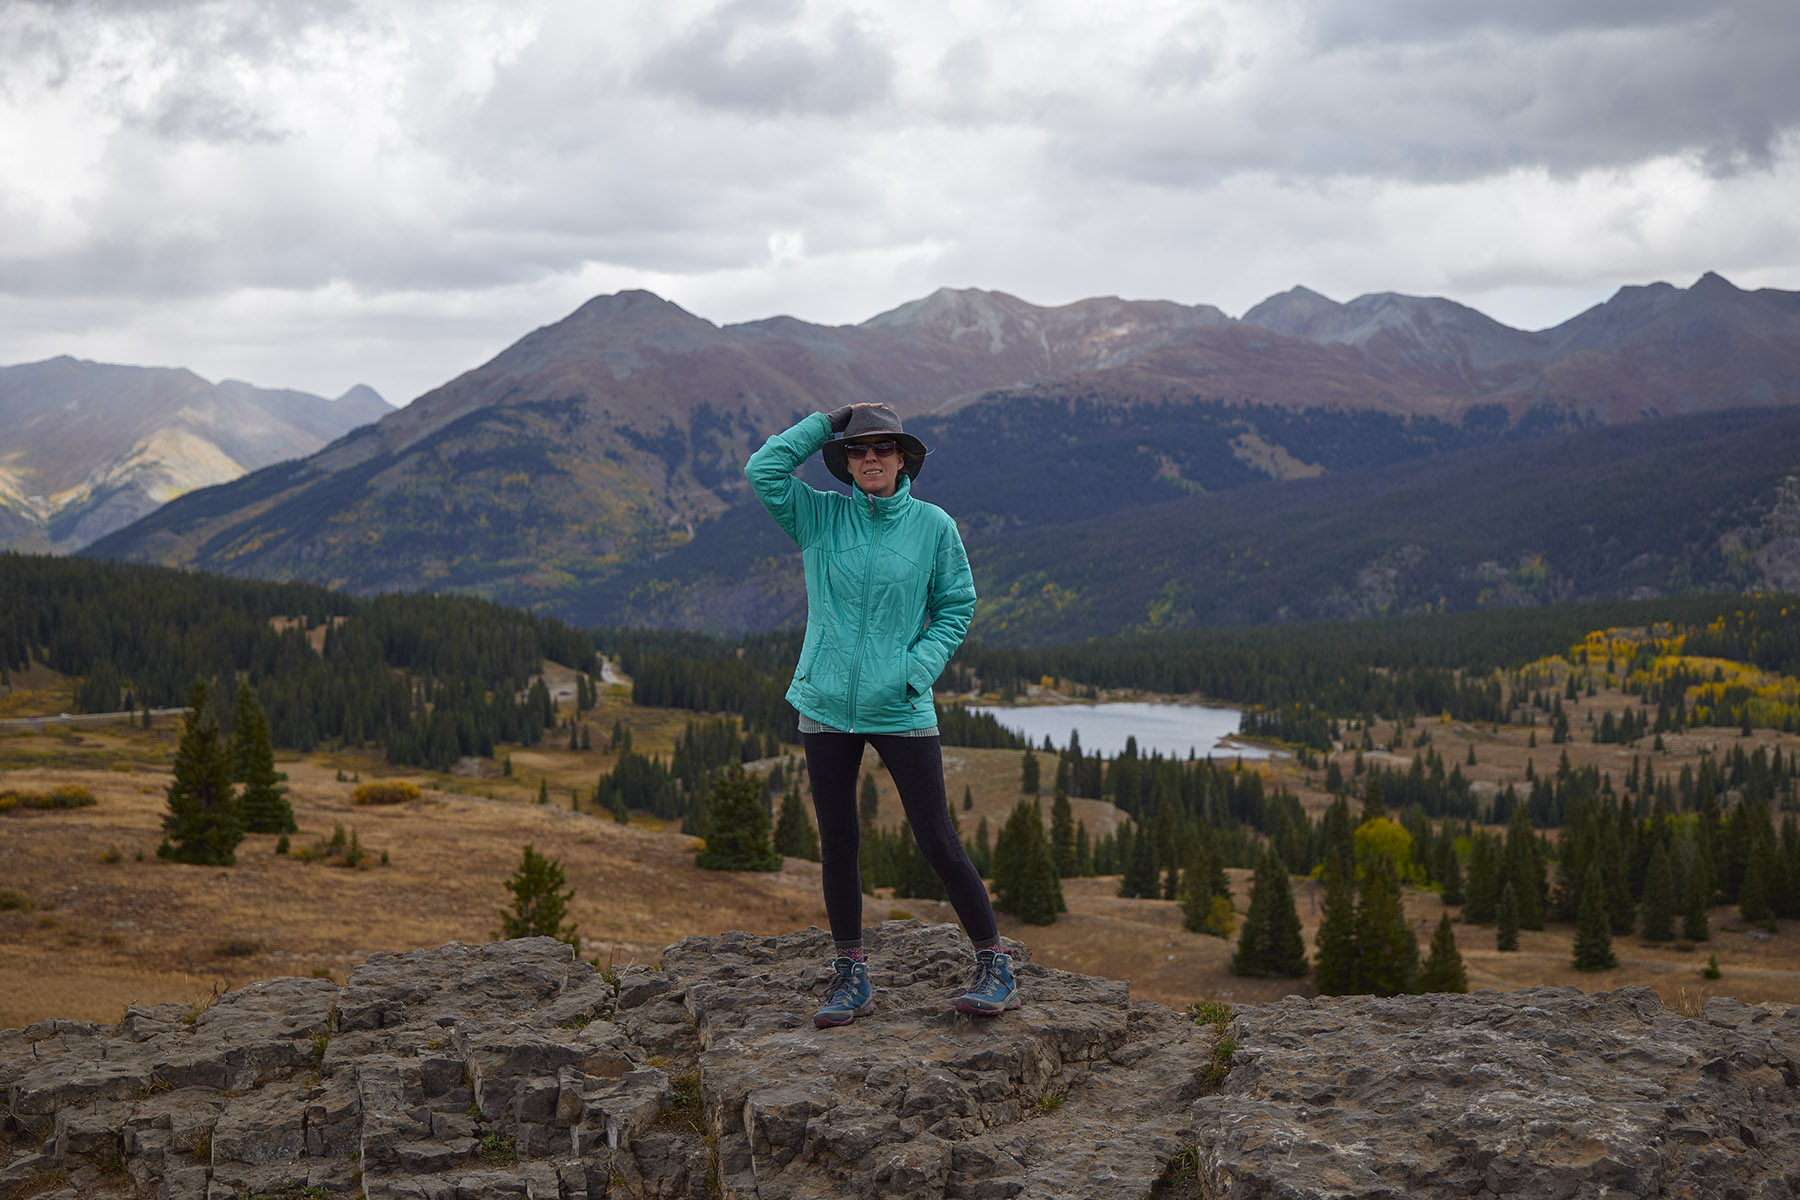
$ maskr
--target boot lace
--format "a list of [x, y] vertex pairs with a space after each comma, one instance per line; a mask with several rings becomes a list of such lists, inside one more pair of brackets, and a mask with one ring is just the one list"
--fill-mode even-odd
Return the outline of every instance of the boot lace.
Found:
[[855, 997], [855, 965], [853, 960], [841, 959], [833, 962], [833, 975], [828, 986], [827, 998], [828, 1004], [850, 1003]]

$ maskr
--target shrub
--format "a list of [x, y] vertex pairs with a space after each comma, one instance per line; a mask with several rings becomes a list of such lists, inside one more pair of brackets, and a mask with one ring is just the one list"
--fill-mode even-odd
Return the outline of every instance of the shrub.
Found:
[[0, 813], [18, 809], [68, 809], [93, 805], [97, 802], [88, 789], [80, 786], [64, 785], [42, 792], [14, 790], [0, 791]]
[[33, 902], [30, 896], [26, 893], [17, 889], [0, 887], [0, 911], [29, 911], [33, 906]]
[[306, 863], [325, 861], [341, 867], [355, 869], [367, 866], [376, 853], [361, 845], [359, 836], [353, 826], [347, 833], [342, 823], [336, 823], [331, 838], [317, 840], [310, 846], [291, 851], [292, 857]]
[[420, 789], [412, 783], [403, 781], [370, 782], [357, 787], [353, 793], [353, 802], [360, 805], [383, 805], [398, 804], [418, 799], [421, 794]]
[[261, 949], [261, 944], [254, 939], [242, 936], [235, 936], [215, 944], [212, 948], [213, 957], [243, 957], [257, 954]]

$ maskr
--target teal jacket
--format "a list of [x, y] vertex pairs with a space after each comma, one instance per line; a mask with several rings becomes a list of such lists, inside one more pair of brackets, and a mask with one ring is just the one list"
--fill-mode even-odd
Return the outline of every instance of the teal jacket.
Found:
[[892, 498], [819, 491], [793, 477], [793, 471], [831, 439], [830, 422], [817, 412], [772, 438], [747, 461], [745, 475], [759, 500], [802, 551], [808, 607], [806, 635], [787, 698], [799, 713], [834, 728], [859, 733], [893, 733], [932, 727], [937, 721], [931, 688], [967, 632], [977, 598], [966, 554], [952, 517], [936, 506], [910, 496], [910, 479], [903, 473]]

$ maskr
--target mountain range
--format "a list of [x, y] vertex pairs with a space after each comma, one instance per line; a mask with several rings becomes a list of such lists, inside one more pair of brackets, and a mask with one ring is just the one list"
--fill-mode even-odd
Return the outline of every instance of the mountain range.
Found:
[[[858, 400], [885, 400], [937, 448], [917, 489], [962, 519], [994, 637], [1080, 636], [1137, 627], [1332, 614], [1326, 595], [1363, 595], [1344, 580], [1392, 571], [1392, 554], [1428, 568], [1389, 596], [1344, 601], [1348, 614], [1432, 604], [1528, 603], [1551, 595], [1540, 587], [1442, 587], [1459, 572], [1511, 572], [1567, 541], [1546, 534], [1542, 548], [1468, 546], [1445, 559], [1412, 540], [1353, 539], [1368, 561], [1332, 563], [1330, 580], [1292, 562], [1285, 598], [1236, 606], [1170, 582], [1184, 571], [1212, 572], [1280, 532], [1253, 528], [1256, 512], [1289, 524], [1310, 519], [1303, 497], [1349, 511], [1404, 479], [1431, 479], [1435, 496], [1413, 489], [1410, 502], [1448, 515], [1474, 480], [1502, 470], [1566, 494], [1577, 512], [1596, 475], [1550, 479], [1530, 463], [1583, 464], [1541, 450], [1641, 422], [1696, 441], [1750, 437], [1756, 408], [1771, 417], [1800, 400], [1800, 292], [1744, 291], [1710, 273], [1690, 287], [1631, 287], [1551, 330], [1517, 331], [1448, 300], [1379, 293], [1340, 304], [1301, 287], [1268, 299], [1234, 321], [1214, 307], [1101, 298], [1045, 309], [997, 292], [943, 290], [854, 326], [824, 327], [785, 317], [718, 327], [644, 291], [599, 297], [401, 409], [308, 456], [186, 495], [92, 545], [89, 553], [267, 578], [303, 578], [356, 591], [427, 588], [474, 592], [591, 624], [625, 621], [721, 629], [768, 628], [803, 616], [797, 560], [747, 496], [739, 468], [751, 448], [804, 413]], [[1712, 557], [1685, 552], [1653, 581], [1544, 560], [1569, 596], [1754, 584], [1774, 575], [1706, 576]], [[1780, 507], [1786, 426], [1770, 422], [1755, 477], [1737, 479], [1721, 530]], [[1118, 604], [1062, 605], [1068, 619], [1000, 599], [1094, 570], [1117, 580]], [[1228, 550], [1186, 537], [1236, 490], [1240, 543]], [[1167, 570], [1106, 567], [1128, 545], [1137, 564], [1168, 563]], [[1618, 485], [1602, 483], [1605, 512], [1618, 512]]]
[[268, 464], [313, 453], [354, 428], [380, 419], [394, 410], [374, 390], [360, 384], [333, 401], [303, 392], [260, 388], [236, 380], [214, 384], [185, 369], [113, 365], [60, 357], [48, 361], [0, 368], [0, 549], [65, 552], [77, 549], [148, 514], [176, 496], [229, 481]]

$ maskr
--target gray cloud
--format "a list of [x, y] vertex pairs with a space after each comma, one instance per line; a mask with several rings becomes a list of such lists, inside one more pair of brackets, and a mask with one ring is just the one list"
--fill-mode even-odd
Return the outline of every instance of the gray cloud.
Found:
[[1295, 178], [1355, 175], [1421, 181], [1456, 181], [1528, 167], [1567, 173], [1625, 165], [1664, 155], [1695, 154], [1715, 175], [1768, 165], [1779, 137], [1800, 122], [1800, 9], [1762, 0], [1702, 8], [1670, 3], [1494, 6], [1478, 20], [1476, 6], [1405, 0], [1351, 6], [1335, 2], [1311, 6], [1318, 36], [1312, 51], [1269, 63], [1226, 99], [1189, 88], [1173, 102], [1125, 102], [1055, 130], [1057, 146], [1071, 173], [1102, 171], [1169, 186], [1204, 184], [1240, 171], [1270, 171]]
[[636, 76], [650, 90], [683, 97], [709, 107], [767, 114], [796, 112], [842, 114], [863, 110], [887, 97], [893, 73], [892, 56], [852, 16], [842, 15], [825, 30], [822, 42], [802, 37], [797, 27], [806, 14], [791, 0], [729, 0], [690, 28], [650, 52]]
[[[25, 152], [0, 163], [0, 306], [84, 314], [79, 351], [105, 357], [100, 330], [133, 308], [183, 316], [136, 319], [177, 348], [241, 339], [214, 371], [333, 393], [364, 377], [395, 397], [413, 394], [600, 290], [648, 285], [715, 320], [788, 313], [850, 322], [941, 285], [997, 287], [1043, 303], [1109, 293], [1215, 302], [1234, 312], [1299, 281], [1343, 298], [1371, 290], [1448, 291], [1463, 300], [1525, 288], [1559, 320], [1596, 291], [1665, 276], [1684, 283], [1708, 268], [1785, 287], [1800, 283], [1800, 229], [1782, 190], [1800, 179], [1800, 13], [1789, 0], [1446, 3], [1439, 0], [1204, 0], [1174, 9], [977, 0], [939, 9], [856, 0], [640, 0], [636, 3], [359, 0], [98, 0], [80, 4], [0, 4], [0, 137], [16, 129]], [[403, 383], [366, 370], [324, 379], [279, 377], [308, 353], [275, 345], [294, 312], [371, 363], [391, 338]], [[0, 362], [63, 351], [40, 321], [26, 335], [0, 325]], [[268, 371], [242, 359], [244, 312], [256, 312]]]

